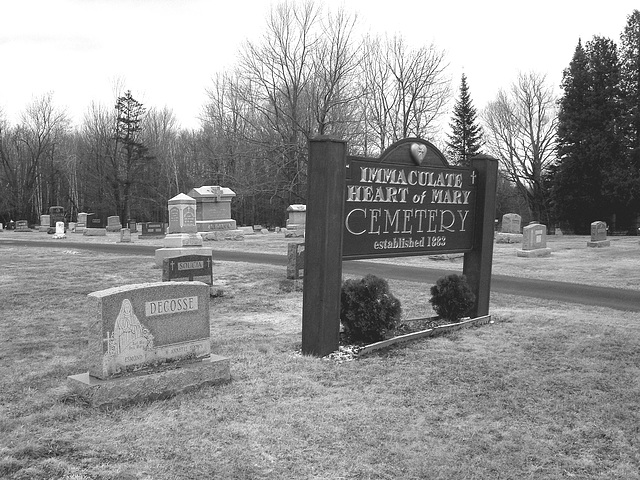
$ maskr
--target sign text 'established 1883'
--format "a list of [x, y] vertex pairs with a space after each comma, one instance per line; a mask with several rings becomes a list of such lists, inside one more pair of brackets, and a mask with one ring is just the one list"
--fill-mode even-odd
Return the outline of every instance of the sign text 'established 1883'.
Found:
[[472, 249], [475, 222], [476, 174], [473, 169], [458, 167], [418, 166], [383, 163], [352, 159], [349, 163], [346, 186], [343, 239], [343, 258], [350, 259], [466, 252]]

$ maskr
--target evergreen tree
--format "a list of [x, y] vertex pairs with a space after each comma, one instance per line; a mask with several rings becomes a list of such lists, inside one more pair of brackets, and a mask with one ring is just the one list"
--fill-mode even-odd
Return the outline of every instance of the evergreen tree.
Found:
[[625, 187], [630, 193], [632, 197], [629, 203], [629, 207], [637, 212], [640, 208], [640, 11], [636, 10], [628, 16], [626, 25], [621, 37], [620, 59], [621, 63], [621, 85], [623, 104], [622, 126], [626, 151], [627, 175], [623, 175], [620, 180], [625, 182]]
[[610, 218], [619, 206], [620, 193], [617, 178], [622, 150], [621, 137], [616, 126], [620, 114], [619, 65], [616, 45], [610, 39], [595, 37], [583, 47], [579, 41], [569, 68], [564, 71], [562, 86], [564, 94], [560, 101], [560, 110], [558, 118], [558, 150], [559, 164], [555, 167], [552, 194], [555, 215], [562, 220], [568, 221], [576, 232], [587, 233], [591, 221]]
[[454, 164], [468, 166], [470, 158], [479, 154], [483, 143], [482, 139], [483, 135], [482, 129], [477, 123], [477, 112], [472, 103], [467, 82], [466, 75], [462, 73], [460, 91], [460, 96], [454, 107], [454, 115], [450, 124], [451, 132], [448, 136], [447, 147], [447, 152]]
[[145, 162], [151, 158], [147, 155], [148, 149], [142, 141], [142, 124], [146, 111], [145, 107], [132, 96], [131, 92], [127, 91], [124, 95], [119, 97], [116, 104], [115, 154], [112, 160], [112, 166], [110, 178], [121, 224], [126, 225], [131, 215], [132, 187], [141, 182]]

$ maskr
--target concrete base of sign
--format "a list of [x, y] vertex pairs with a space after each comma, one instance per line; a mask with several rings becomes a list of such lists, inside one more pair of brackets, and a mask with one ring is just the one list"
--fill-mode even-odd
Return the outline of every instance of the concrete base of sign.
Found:
[[187, 255], [203, 255], [212, 256], [213, 249], [209, 247], [186, 246], [188, 247], [168, 248], [164, 248], [156, 249], [155, 254], [155, 263], [157, 267], [162, 268], [164, 259], [177, 257]]
[[610, 246], [610, 240], [604, 240], [600, 241], [588, 241], [587, 244], [588, 247], [593, 247], [597, 248], [602, 247], [606, 247]]
[[164, 240], [163, 245], [168, 248], [185, 247], [201, 247], [203, 244], [203, 238], [201, 234], [197, 233], [170, 233], [165, 236]]
[[253, 229], [253, 227], [240, 227], [238, 228], [243, 234], [244, 235], [254, 235], [255, 233]]
[[547, 257], [551, 255], [551, 249], [547, 247], [543, 248], [540, 248], [532, 250], [519, 250], [521, 249], [516, 250], [517, 257], [525, 257], [529, 258], [534, 257]]
[[87, 401], [91, 406], [106, 409], [142, 402], [168, 398], [177, 394], [195, 390], [202, 387], [230, 382], [230, 363], [228, 358], [211, 354], [208, 358], [200, 361], [175, 365], [170, 364], [162, 368], [105, 380], [101, 380], [86, 373], [69, 376], [68, 380], [71, 391]]
[[109, 232], [120, 232], [122, 228], [122, 226], [120, 225], [111, 225], [106, 227], [106, 231]]
[[67, 238], [66, 234], [62, 233], [55, 233], [52, 238], [57, 239], [63, 239]]
[[106, 232], [107, 232], [106, 228], [86, 228], [83, 233], [83, 235], [88, 236], [106, 236]]
[[504, 243], [508, 244], [515, 243], [522, 243], [523, 234], [505, 233], [497, 233], [495, 237], [495, 243]]
[[201, 234], [205, 240], [210, 241], [231, 240], [236, 241], [240, 241], [244, 240], [244, 232], [238, 228], [233, 230], [223, 230], [215, 231], [201, 232]]
[[37, 230], [40, 232], [47, 232], [50, 227], [46, 226], [40, 225]]

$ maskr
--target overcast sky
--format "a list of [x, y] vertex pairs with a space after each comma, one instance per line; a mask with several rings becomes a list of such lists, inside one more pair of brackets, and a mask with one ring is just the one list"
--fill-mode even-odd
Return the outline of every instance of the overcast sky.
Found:
[[[168, 107], [173, 110], [183, 128], [198, 128], [198, 115], [207, 99], [206, 92], [214, 75], [232, 66], [243, 41], [260, 37], [271, 2], [261, 0], [0, 0], [0, 108], [11, 123], [17, 122], [20, 114], [33, 99], [52, 91], [55, 105], [66, 110], [77, 125], [90, 104], [96, 102], [110, 106], [115, 103], [114, 86], [120, 83], [147, 107]], [[372, 33], [401, 33], [412, 47], [433, 43], [446, 52], [453, 88], [457, 95], [461, 73], [466, 73], [474, 106], [481, 110], [501, 88], [507, 89], [520, 72], [534, 71], [546, 74], [558, 93], [563, 69], [568, 66], [579, 38], [586, 42], [596, 35], [608, 37], [618, 43], [628, 15], [640, 6], [637, 0], [610, 0], [606, 2], [587, 0], [543, 0], [529, 1], [503, 0], [398, 0], [377, 2], [373, 0], [324, 0], [324, 4], [332, 9], [340, 5], [358, 14], [361, 28]]]

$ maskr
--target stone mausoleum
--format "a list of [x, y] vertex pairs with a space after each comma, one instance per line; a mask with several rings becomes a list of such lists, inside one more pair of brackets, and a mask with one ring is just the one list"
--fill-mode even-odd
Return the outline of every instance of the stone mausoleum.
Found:
[[203, 186], [190, 190], [187, 195], [196, 200], [196, 223], [197, 231], [201, 233], [204, 240], [240, 240], [244, 238], [243, 232], [237, 229], [236, 221], [231, 218], [231, 201], [235, 196], [235, 192], [229, 188], [217, 186]]

